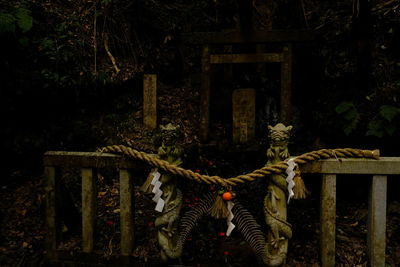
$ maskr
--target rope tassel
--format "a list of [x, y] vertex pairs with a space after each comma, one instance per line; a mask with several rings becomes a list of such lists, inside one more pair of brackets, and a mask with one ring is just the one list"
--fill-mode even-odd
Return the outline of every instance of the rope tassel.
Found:
[[307, 192], [308, 192], [306, 188], [303, 180], [300, 175], [300, 171], [298, 170], [296, 171], [295, 172], [295, 176], [293, 179], [293, 181], [295, 185], [293, 189], [294, 195], [293, 194], [293, 199], [302, 199], [306, 198]]
[[221, 195], [217, 195], [217, 196], [213, 205], [210, 210], [210, 215], [216, 219], [224, 219], [228, 217], [229, 213], [229, 211], [225, 202], [222, 198]]

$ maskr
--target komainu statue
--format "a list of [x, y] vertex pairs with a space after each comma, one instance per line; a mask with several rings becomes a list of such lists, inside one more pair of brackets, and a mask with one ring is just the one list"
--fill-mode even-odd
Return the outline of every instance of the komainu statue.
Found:
[[[285, 264], [288, 247], [288, 239], [292, 237], [291, 225], [286, 221], [287, 215], [286, 198], [287, 200], [287, 191], [286, 174], [273, 174], [269, 176], [269, 183], [266, 196], [264, 200], [264, 210], [266, 223], [269, 227], [266, 243], [264, 249], [264, 253], [263, 261], [269, 266], [280, 266]], [[267, 151], [267, 156], [268, 160], [266, 166], [277, 163], [289, 158], [288, 143], [292, 126], [287, 127], [280, 123], [273, 127], [268, 125], [269, 132], [268, 139], [269, 137], [270, 146]]]
[[[182, 251], [182, 246], [179, 237], [178, 225], [180, 212], [182, 205], [182, 193], [177, 187], [177, 177], [171, 174], [163, 173], [160, 178], [162, 194], [161, 198], [165, 201], [164, 207], [162, 211], [155, 221], [155, 226], [158, 231], [158, 239], [161, 250], [161, 256], [163, 261], [180, 258]], [[167, 161], [170, 163], [178, 166], [182, 164], [181, 156], [182, 152], [176, 145], [179, 133], [179, 127], [173, 126], [171, 123], [165, 126], [161, 126], [162, 144], [159, 148], [157, 154], [159, 158]]]

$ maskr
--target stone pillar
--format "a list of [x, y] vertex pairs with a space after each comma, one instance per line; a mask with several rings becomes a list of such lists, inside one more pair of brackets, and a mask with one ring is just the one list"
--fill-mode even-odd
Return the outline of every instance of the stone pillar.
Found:
[[256, 94], [254, 89], [238, 89], [233, 92], [232, 100], [233, 116], [233, 127], [232, 131], [233, 135], [233, 142], [236, 144], [240, 143], [243, 144], [248, 142], [254, 139], [255, 133], [255, 96]]
[[145, 126], [151, 129], [155, 129], [157, 126], [157, 76], [154, 74], [145, 74], [143, 80], [143, 122]]

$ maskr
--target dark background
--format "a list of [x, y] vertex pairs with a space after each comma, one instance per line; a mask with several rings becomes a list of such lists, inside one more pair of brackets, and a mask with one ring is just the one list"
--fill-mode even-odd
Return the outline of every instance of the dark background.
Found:
[[[31, 189], [40, 191], [40, 181], [43, 153], [48, 150], [91, 151], [106, 145], [125, 144], [147, 152], [155, 152], [154, 137], [158, 132], [146, 130], [142, 125], [142, 76], [147, 73], [158, 74], [158, 124], [174, 123], [181, 125], [184, 132], [180, 145], [184, 150], [188, 168], [196, 168], [205, 162], [200, 157], [207, 157], [218, 164], [223, 176], [236, 174], [253, 169], [264, 162], [263, 156], [266, 149], [267, 125], [279, 123], [280, 66], [272, 64], [265, 65], [265, 73], [258, 73], [255, 65], [233, 66], [233, 80], [225, 80], [223, 67], [213, 67], [210, 142], [220, 150], [201, 153], [198, 135], [200, 64], [201, 46], [182, 44], [181, 32], [218, 31], [236, 28], [246, 31], [251, 28], [267, 30], [290, 29], [307, 29], [316, 31], [314, 41], [293, 44], [292, 111], [293, 134], [290, 146], [291, 155], [323, 148], [350, 147], [366, 149], [380, 149], [382, 156], [398, 156], [400, 147], [400, 106], [399, 101], [400, 79], [400, 8], [397, 1], [372, 0], [346, 1], [289, 1], [255, 0], [250, 4], [245, 0], [207, 1], [174, 1], [116, 0], [22, 1], [0, 1], [0, 32], [2, 47], [0, 51], [0, 146], [3, 156], [0, 172], [0, 184], [7, 194], [14, 194], [14, 190], [29, 185]], [[230, 94], [234, 88], [256, 88], [256, 136], [261, 148], [254, 156], [243, 159], [229, 154], [233, 146], [231, 140], [231, 107]], [[254, 51], [255, 46], [233, 46], [233, 52]], [[358, 181], [341, 186], [345, 197]], [[392, 189], [398, 185], [389, 181], [389, 199], [398, 199]], [[282, 44], [267, 44], [267, 51], [279, 51]], [[317, 191], [319, 184], [309, 186]], [[239, 170], [234, 168], [239, 163], [243, 163]], [[367, 190], [367, 185], [363, 185], [362, 192]]]

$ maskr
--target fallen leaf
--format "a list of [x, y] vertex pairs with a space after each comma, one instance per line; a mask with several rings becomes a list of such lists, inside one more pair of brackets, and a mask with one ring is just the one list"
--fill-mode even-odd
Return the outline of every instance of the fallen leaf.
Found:
[[98, 198], [99, 198], [103, 196], [108, 192], [105, 191], [103, 192], [99, 192], [98, 194]]
[[38, 194], [37, 196], [37, 200], [40, 205], [42, 203], [43, 195], [42, 194]]
[[354, 223], [353, 223], [349, 225], [353, 227], [358, 225], [358, 221], [357, 221]]
[[120, 194], [119, 193], [118, 189], [114, 188], [113, 190], [112, 188], [112, 193], [116, 195]]
[[22, 248], [26, 248], [28, 245], [28, 243], [27, 242], [23, 242], [22, 247]]
[[163, 44], [165, 44], [169, 41], [173, 39], [171, 38], [173, 38], [171, 34], [168, 34], [165, 38], [163, 42]]
[[112, 212], [115, 213], [120, 213], [120, 209], [116, 209]]

